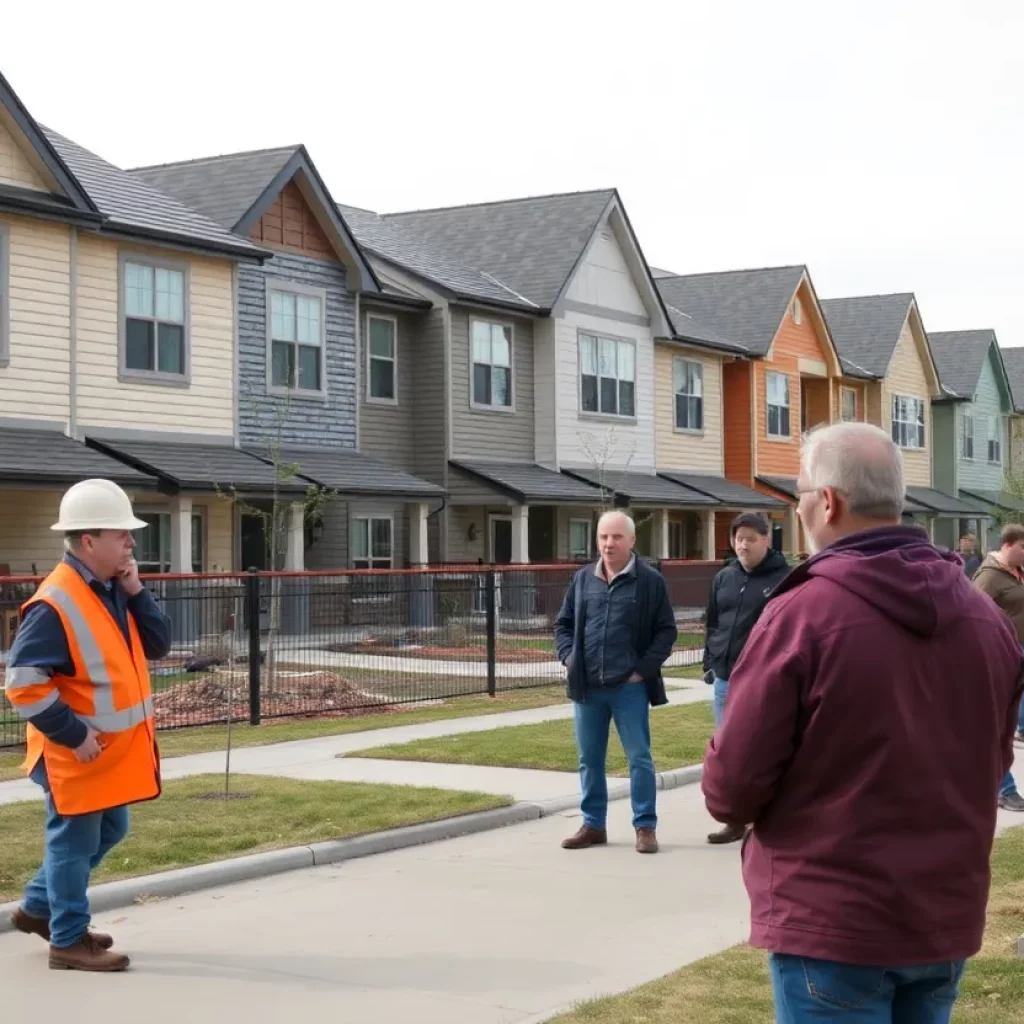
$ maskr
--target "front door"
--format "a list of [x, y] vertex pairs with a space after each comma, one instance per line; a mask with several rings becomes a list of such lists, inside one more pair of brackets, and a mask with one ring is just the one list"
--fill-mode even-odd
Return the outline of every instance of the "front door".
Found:
[[512, 517], [498, 516], [492, 516], [490, 522], [490, 551], [492, 564], [506, 565], [512, 563]]
[[264, 519], [260, 516], [243, 513], [241, 517], [241, 568], [245, 570], [254, 569], [265, 571], [268, 566], [268, 552], [265, 538]]

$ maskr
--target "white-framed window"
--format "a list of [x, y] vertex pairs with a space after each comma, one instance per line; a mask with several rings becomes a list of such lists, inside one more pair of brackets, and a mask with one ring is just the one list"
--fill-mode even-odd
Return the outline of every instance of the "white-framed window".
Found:
[[840, 401], [841, 407], [840, 412], [841, 420], [845, 422], [852, 422], [856, 421], [858, 417], [857, 402], [857, 393], [855, 389], [847, 387], [842, 387], [840, 391]]
[[962, 414], [961, 423], [961, 457], [968, 460], [974, 460], [974, 419], [972, 415], [966, 412]]
[[918, 398], [893, 394], [892, 399], [892, 439], [900, 448], [922, 450], [926, 447], [925, 440], [925, 402]]
[[988, 462], [992, 464], [1001, 464], [1001, 448], [1002, 422], [999, 417], [989, 417], [988, 450], [987, 452]]
[[593, 524], [590, 519], [578, 518], [569, 519], [569, 556], [572, 561], [589, 561], [593, 551]]
[[767, 436], [771, 438], [790, 438], [790, 398], [789, 379], [788, 375], [776, 372], [767, 372], [765, 376], [766, 380], [767, 415]]
[[389, 517], [367, 516], [352, 518], [350, 546], [352, 569], [391, 569], [393, 562], [393, 520]]
[[6, 365], [10, 358], [9, 282], [10, 265], [9, 260], [9, 231], [5, 224], [0, 224], [0, 367]]
[[792, 307], [792, 317], [794, 324], [799, 325], [802, 323], [802, 305], [799, 297], [794, 297]]
[[288, 391], [317, 394], [324, 392], [325, 360], [325, 292], [320, 289], [309, 289], [283, 282], [267, 282], [268, 382], [270, 390], [278, 393]]
[[472, 391], [471, 402], [474, 407], [511, 410], [513, 406], [513, 370], [512, 357], [513, 331], [510, 325], [472, 319], [471, 324]]
[[583, 333], [579, 337], [580, 395], [580, 408], [583, 413], [635, 418], [636, 356], [635, 343], [631, 340], [609, 338]]
[[155, 383], [187, 383], [189, 370], [188, 307], [188, 266], [179, 262], [159, 260], [123, 253], [119, 259], [120, 279], [120, 373], [123, 377], [139, 379]]
[[397, 403], [397, 322], [395, 318], [371, 313], [367, 318], [367, 398], [372, 402]]
[[[135, 556], [141, 573], [167, 573], [171, 571], [172, 551], [172, 523], [170, 512], [143, 512], [138, 513], [138, 518], [148, 524], [145, 529], [140, 529], [133, 534], [136, 543]], [[194, 510], [191, 519], [191, 571], [197, 574], [204, 571], [205, 546], [204, 541], [204, 521], [202, 512]]]
[[700, 432], [704, 427], [703, 406], [703, 364], [697, 361], [677, 358], [673, 362], [674, 390], [674, 421], [676, 430]]

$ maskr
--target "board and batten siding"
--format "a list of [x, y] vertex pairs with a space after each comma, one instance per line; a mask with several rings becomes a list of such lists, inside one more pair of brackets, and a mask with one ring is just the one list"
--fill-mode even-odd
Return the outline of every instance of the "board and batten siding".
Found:
[[0, 364], [0, 417], [55, 420], [67, 424], [70, 414], [70, 227], [45, 221], [4, 215], [0, 217], [0, 231], [9, 249], [8, 307], [10, 316], [9, 361]]
[[[451, 306], [452, 457], [529, 463], [533, 463], [535, 446], [533, 324], [528, 320], [489, 313], [479, 313]], [[513, 405], [511, 409], [482, 408], [472, 404], [472, 379], [471, 324], [475, 321], [511, 326], [512, 332], [512, 371]]]
[[[724, 475], [724, 461], [722, 431], [722, 360], [718, 357], [665, 344], [656, 344], [655, 349], [655, 371], [654, 376], [656, 411], [655, 433], [656, 441], [656, 464], [659, 469], [684, 469], [720, 476]], [[675, 365], [678, 360], [701, 364], [703, 383], [703, 429], [699, 431], [682, 431], [675, 427]]]
[[[994, 366], [994, 352], [990, 349], [983, 362], [977, 388], [973, 402], [959, 404], [957, 410], [957, 429], [955, 450], [959, 458], [957, 483], [959, 488], [997, 491], [1003, 488], [1008, 444], [1006, 417], [1010, 410]], [[963, 457], [962, 447], [961, 418], [965, 415], [973, 415], [974, 443], [974, 458], [969, 460]], [[989, 417], [995, 417], [999, 426], [999, 436], [1001, 443], [1001, 460], [995, 464], [988, 461]]]
[[[231, 436], [234, 430], [234, 345], [232, 263], [227, 260], [187, 256], [150, 247], [124, 246], [96, 236], [80, 234], [78, 243], [77, 360], [78, 419], [83, 426], [160, 429]], [[171, 259], [188, 264], [189, 355], [191, 378], [187, 386], [170, 386], [119, 379], [118, 324], [119, 255]]]
[[[311, 447], [324, 446], [355, 448], [356, 392], [355, 297], [347, 289], [345, 268], [341, 263], [313, 259], [295, 254], [279, 252], [261, 267], [239, 266], [239, 437], [242, 444], [263, 445], [279, 437], [286, 444]], [[285, 287], [290, 283], [326, 292], [325, 325], [324, 394], [308, 395], [296, 390], [288, 396], [268, 392], [267, 282]]]
[[610, 226], [606, 224], [594, 239], [566, 292], [567, 300], [594, 306], [612, 309], [638, 317], [647, 317], [648, 311], [635, 285], [631, 272]]
[[25, 490], [0, 488], [0, 563], [8, 564], [13, 575], [30, 575], [34, 569], [40, 574], [47, 574], [63, 555], [63, 536], [51, 530], [50, 526], [58, 519], [59, 507], [63, 490]]
[[911, 485], [931, 487], [931, 457], [932, 431], [929, 388], [924, 365], [908, 317], [892, 356], [884, 383], [882, 399], [882, 427], [891, 435], [893, 395], [899, 395], [923, 400], [925, 404], [925, 449], [902, 449], [905, 481]]
[[48, 192], [48, 188], [42, 177], [30, 161], [24, 150], [0, 118], [0, 184], [4, 184], [32, 190]]

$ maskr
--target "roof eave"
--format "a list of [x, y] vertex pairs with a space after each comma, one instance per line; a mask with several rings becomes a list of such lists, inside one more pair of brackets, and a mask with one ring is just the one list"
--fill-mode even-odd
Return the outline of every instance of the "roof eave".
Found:
[[105, 220], [101, 214], [81, 210], [76, 207], [61, 208], [53, 203], [34, 202], [31, 197], [5, 193], [0, 199], [0, 212], [27, 216], [85, 228], [98, 228]]
[[185, 251], [231, 258], [241, 262], [262, 263], [274, 256], [273, 252], [254, 246], [233, 245], [229, 242], [220, 243], [172, 232], [166, 232], [108, 219], [99, 228], [104, 236], [135, 241], [151, 241]]

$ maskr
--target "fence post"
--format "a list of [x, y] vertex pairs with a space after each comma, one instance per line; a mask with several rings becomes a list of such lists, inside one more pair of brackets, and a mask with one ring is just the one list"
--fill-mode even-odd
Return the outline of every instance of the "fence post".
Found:
[[492, 697], [496, 695], [496, 626], [497, 622], [496, 595], [496, 576], [493, 569], [489, 569], [486, 574], [486, 646], [487, 668], [487, 693]]
[[245, 616], [249, 639], [248, 656], [249, 720], [251, 726], [259, 726], [261, 719], [260, 690], [261, 657], [260, 640], [260, 576], [257, 570], [251, 569], [246, 579]]

